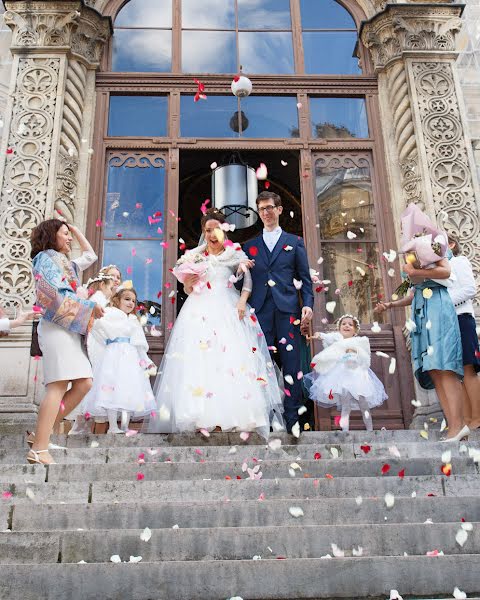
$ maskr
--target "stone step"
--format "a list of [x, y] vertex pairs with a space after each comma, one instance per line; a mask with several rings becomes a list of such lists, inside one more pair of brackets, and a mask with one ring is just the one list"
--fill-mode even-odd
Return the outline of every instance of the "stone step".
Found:
[[[359, 505], [355, 499], [339, 498], [299, 499], [234, 500], [228, 501], [220, 499], [203, 502], [193, 502], [187, 494], [184, 502], [161, 501], [157, 499], [144, 503], [132, 495], [129, 502], [102, 504], [60, 504], [56, 501], [37, 504], [33, 502], [9, 504], [0, 501], [0, 531], [8, 528], [14, 531], [43, 531], [112, 529], [117, 530], [142, 529], [146, 527], [153, 529], [169, 529], [176, 525], [183, 529], [194, 528], [239, 527], [299, 527], [327, 525], [363, 524], [408, 523], [423, 523], [429, 519], [435, 524], [466, 521], [480, 523], [480, 503], [477, 496], [449, 497], [418, 497], [414, 498], [396, 497], [393, 508], [387, 509], [383, 498], [363, 498]], [[291, 506], [300, 506], [305, 514], [296, 519], [288, 512]]]
[[[441, 473], [442, 461], [438, 458], [390, 459], [361, 458], [350, 460], [303, 460], [299, 459], [254, 461], [239, 462], [235, 461], [191, 462], [132, 463], [80, 464], [62, 464], [50, 465], [47, 469], [40, 465], [0, 465], [0, 483], [19, 483], [28, 480], [38, 483], [46, 480], [50, 482], [97, 481], [135, 481], [139, 472], [149, 481], [203, 480], [208, 479], [222, 480], [227, 478], [236, 479], [249, 479], [248, 469], [258, 468], [263, 480], [267, 479], [302, 478], [323, 478], [330, 475], [335, 478], [380, 477], [387, 479], [398, 476], [398, 472], [405, 471], [406, 476], [436, 475]], [[471, 458], [452, 459], [452, 474], [478, 474], [477, 467]], [[382, 469], [387, 465], [391, 469], [383, 476]], [[252, 470], [251, 478], [255, 476]]]
[[[154, 447], [147, 445], [150, 437], [142, 436], [143, 444], [133, 447], [70, 447], [64, 450], [51, 450], [57, 463], [117, 463], [136, 462], [140, 453], [145, 454], [145, 462], [162, 462], [168, 460], [175, 462], [199, 462], [203, 460], [224, 460], [237, 461], [247, 459], [294, 459], [313, 460], [316, 453], [320, 453], [322, 459], [334, 459], [338, 454], [338, 458], [381, 458], [392, 459], [399, 453], [403, 459], [415, 458], [440, 457], [445, 450], [450, 450], [453, 458], [468, 456], [468, 449], [473, 448], [480, 450], [480, 441], [449, 445], [447, 449], [444, 443], [429, 441], [390, 444], [378, 443], [362, 450], [362, 444], [353, 442], [337, 444], [313, 444], [283, 445], [278, 449], [273, 450], [265, 445], [237, 445], [227, 448], [223, 446], [191, 446], [187, 447], [165, 446]], [[27, 447], [14, 447], [12, 448], [0, 448], [0, 469], [2, 464], [24, 464], [26, 461]]]
[[462, 548], [454, 539], [460, 527], [460, 523], [430, 524], [409, 524], [317, 526], [295, 527], [290, 526], [257, 528], [253, 527], [231, 528], [153, 529], [148, 543], [139, 539], [143, 530], [107, 530], [54, 532], [50, 531], [32, 532], [0, 532], [0, 564], [29, 563], [77, 563], [82, 560], [88, 563], [109, 562], [112, 555], [116, 554], [122, 557], [141, 556], [145, 562], [220, 560], [250, 560], [255, 556], [267, 560], [283, 558], [319, 558], [334, 555], [332, 544], [344, 552], [346, 557], [359, 553], [363, 556], [390, 556], [417, 555], [424, 556], [435, 549], [443, 551], [445, 555], [468, 554], [479, 551], [480, 531], [479, 523], [473, 524], [473, 529]]
[[178, 600], [222, 600], [236, 596], [249, 600], [327, 598], [347, 598], [388, 597], [392, 588], [406, 595], [443, 595], [457, 585], [468, 594], [478, 594], [480, 589], [480, 573], [478, 567], [478, 555], [462, 555], [431, 557], [368, 557], [325, 559], [311, 559], [166, 562], [127, 564], [47, 564], [41, 565], [23, 564], [1, 565], [0, 570], [0, 597], [12, 600], [52, 600], [62, 598], [80, 598], [87, 600], [111, 600], [126, 598], [130, 600], [164, 600], [169, 597]]
[[[239, 433], [216, 432], [207, 437], [199, 433], [173, 434], [143, 434], [139, 433], [131, 436], [106, 434], [102, 435], [52, 436], [52, 442], [69, 448], [90, 446], [92, 442], [98, 443], [100, 447], [157, 446], [201, 446], [266, 445], [267, 441], [256, 433], [252, 433], [246, 441], [242, 440]], [[445, 434], [438, 431], [428, 430], [429, 439], [424, 441], [418, 430], [379, 430], [371, 432], [361, 430], [348, 432], [336, 431], [325, 431], [303, 432], [298, 439], [293, 436], [283, 432], [270, 435], [270, 439], [279, 438], [285, 445], [363, 443], [372, 445], [380, 443], [388, 444], [393, 443], [426, 443], [440, 440]], [[0, 435], [0, 448], [26, 448], [26, 436], [22, 434]], [[480, 442], [480, 431], [478, 430], [469, 435], [469, 441]]]
[[367, 497], [382, 497], [388, 492], [398, 496], [409, 496], [413, 493], [421, 496], [430, 494], [452, 496], [473, 495], [480, 494], [480, 477], [476, 475], [453, 475], [449, 477], [428, 475], [399, 478], [359, 477], [347, 477], [316, 479], [268, 479], [257, 481], [243, 479], [239, 480], [165, 480], [160, 484], [156, 481], [101, 481], [90, 483], [86, 481], [36, 483], [35, 481], [25, 483], [3, 484], [13, 495], [7, 502], [51, 502], [70, 502], [74, 503], [93, 502], [109, 503], [130, 501], [133, 497], [140, 501], [183, 501], [187, 498], [192, 501], [213, 501], [221, 499], [256, 500], [262, 492], [268, 499], [287, 498], [298, 500], [314, 497], [336, 498], [355, 497], [359, 495]]

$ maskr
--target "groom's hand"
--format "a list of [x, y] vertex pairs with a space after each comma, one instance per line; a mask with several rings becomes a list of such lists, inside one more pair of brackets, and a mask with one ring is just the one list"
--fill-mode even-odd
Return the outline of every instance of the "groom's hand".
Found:
[[312, 308], [305, 306], [302, 308], [301, 319], [301, 326], [307, 324], [311, 321], [313, 316], [313, 312]]

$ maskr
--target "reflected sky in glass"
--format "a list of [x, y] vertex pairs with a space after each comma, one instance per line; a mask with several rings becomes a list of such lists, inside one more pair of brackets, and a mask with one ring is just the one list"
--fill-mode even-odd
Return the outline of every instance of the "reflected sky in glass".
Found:
[[236, 55], [235, 32], [222, 32], [182, 31], [182, 72], [187, 73], [237, 73], [236, 60]]
[[238, 0], [238, 13], [239, 29], [291, 29], [290, 0]]
[[172, 0], [130, 0], [120, 11], [115, 20], [115, 27], [161, 27], [168, 28], [172, 27]]
[[352, 56], [354, 51], [357, 38], [356, 32], [304, 32], [303, 37], [305, 73], [310, 74], [356, 74], [361, 73], [358, 63], [358, 58]]
[[236, 137], [238, 134], [233, 131], [230, 126], [230, 122], [237, 110], [237, 100], [233, 95], [227, 96], [220, 96], [208, 95], [207, 100], [194, 103], [193, 99], [193, 95], [181, 95], [180, 122], [180, 133], [182, 137]]
[[109, 136], [137, 136], [162, 137], [167, 135], [168, 99], [166, 96], [110, 96], [110, 103], [108, 133]]
[[[109, 162], [105, 217], [104, 222], [104, 236], [116, 238], [119, 233], [122, 237], [119, 243], [127, 239], [138, 238], [151, 238], [163, 239], [163, 234], [158, 232], [159, 227], [163, 230], [165, 171], [164, 161], [157, 158], [150, 160], [143, 158], [141, 164], [146, 166], [127, 166], [138, 164], [133, 157], [124, 162], [112, 157]], [[150, 224], [148, 217], [152, 216], [159, 210], [162, 214], [162, 220], [158, 223]], [[152, 166], [152, 160], [156, 164], [163, 165], [158, 167]], [[120, 162], [124, 163], [120, 166], [114, 166]]]
[[234, 0], [182, 0], [182, 27], [192, 29], [235, 29], [235, 15]]
[[273, 138], [288, 138], [298, 136], [298, 110], [296, 104], [296, 97], [251, 96], [241, 100], [241, 109], [248, 120], [248, 126], [243, 132], [243, 137], [252, 138], [258, 138], [262, 137]]
[[303, 29], [356, 29], [355, 23], [349, 12], [339, 4], [333, 0], [300, 0], [301, 20]]
[[157, 30], [147, 30], [117, 29], [114, 33], [113, 41], [112, 68], [113, 71], [130, 72], [171, 72], [171, 55], [172, 35], [171, 31]]
[[314, 98], [310, 97], [310, 111], [312, 123], [312, 136], [323, 138], [368, 138], [368, 128], [365, 101], [363, 98]]
[[[116, 264], [121, 270], [124, 279], [132, 279], [134, 287], [138, 294], [138, 300], [152, 300], [161, 304], [161, 298], [157, 299], [158, 292], [162, 290], [163, 258], [163, 249], [158, 241], [133, 241], [127, 242], [108, 240], [104, 241], [103, 264]], [[135, 256], [131, 253], [135, 250]]]
[[294, 73], [294, 63], [292, 41], [292, 34], [288, 32], [239, 32], [239, 47], [240, 63], [245, 73], [266, 74], [289, 74]]

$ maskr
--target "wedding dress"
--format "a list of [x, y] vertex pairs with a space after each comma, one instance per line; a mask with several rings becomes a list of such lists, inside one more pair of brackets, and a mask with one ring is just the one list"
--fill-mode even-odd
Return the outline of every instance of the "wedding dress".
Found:
[[224, 431], [257, 431], [266, 438], [272, 426], [276, 431], [283, 428], [283, 405], [274, 367], [263, 334], [255, 316], [248, 305], [245, 318], [240, 321], [236, 307], [240, 294], [233, 285], [239, 264], [248, 258], [243, 252], [233, 247], [228, 247], [218, 256], [205, 254], [206, 245], [202, 245], [190, 252], [202, 253], [208, 264], [204, 286], [197, 292], [192, 292], [183, 306], [173, 328], [154, 386], [157, 410], [147, 425], [148, 432], [178, 432], [205, 429], [211, 431], [218, 426]]

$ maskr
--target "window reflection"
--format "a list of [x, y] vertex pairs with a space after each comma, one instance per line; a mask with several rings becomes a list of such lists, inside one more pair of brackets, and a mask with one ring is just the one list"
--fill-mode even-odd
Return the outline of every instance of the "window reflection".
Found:
[[290, 0], [238, 0], [238, 25], [240, 30], [245, 29], [253, 29], [257, 30], [270, 29], [291, 29], [290, 4]]
[[233, 73], [237, 72], [235, 43], [235, 32], [199, 31], [182, 31], [182, 71], [188, 73]]
[[252, 138], [258, 138], [262, 137], [273, 138], [281, 138], [298, 137], [298, 110], [296, 104], [296, 97], [254, 96], [250, 96], [241, 100], [241, 108], [248, 122], [248, 126], [243, 128], [243, 137]]
[[110, 96], [108, 135], [113, 136], [161, 137], [167, 135], [168, 99], [166, 96]]
[[172, 28], [172, 0], [130, 0], [119, 12], [115, 20], [115, 27], [144, 27], [151, 28], [155, 27]]
[[232, 127], [231, 119], [236, 115], [237, 109], [237, 100], [233, 95], [227, 96], [220, 96], [208, 95], [208, 100], [194, 103], [193, 99], [193, 95], [181, 95], [180, 123], [180, 128], [181, 136], [186, 137], [232, 137], [238, 135]]
[[356, 29], [355, 23], [349, 12], [342, 6], [333, 0], [300, 0], [301, 20], [303, 29]]
[[341, 73], [348, 74], [356, 74], [361, 72], [358, 62], [358, 58], [353, 55], [358, 35], [354, 32], [343, 32], [339, 31], [327, 32], [318, 32], [303, 32], [303, 38], [305, 73], [314, 74], [337, 74]]
[[239, 48], [240, 62], [245, 72], [250, 73], [287, 74], [294, 73], [294, 65], [292, 41], [292, 34], [288, 32], [239, 32]]
[[328, 97], [316, 98], [310, 97], [310, 110], [312, 125], [312, 133], [313, 137], [326, 138], [368, 138], [368, 128], [365, 101], [363, 98], [342, 98], [338, 97], [332, 98]]
[[192, 29], [235, 29], [235, 9], [234, 0], [182, 0], [181, 10], [182, 18], [182, 27]]
[[326, 156], [316, 161], [315, 169], [315, 181], [317, 200], [317, 210], [323, 261], [323, 278], [331, 282], [326, 297], [326, 301], [336, 301], [334, 317], [346, 312], [358, 315], [363, 322], [370, 322], [373, 317], [373, 307], [383, 293], [376, 237], [376, 230], [369, 161], [365, 158], [354, 161], [346, 157], [337, 157]]
[[154, 71], [163, 72], [171, 72], [171, 53], [172, 35], [171, 31], [161, 30], [133, 29], [116, 29], [114, 33], [113, 40], [112, 70], [124, 72], [150, 72]]

